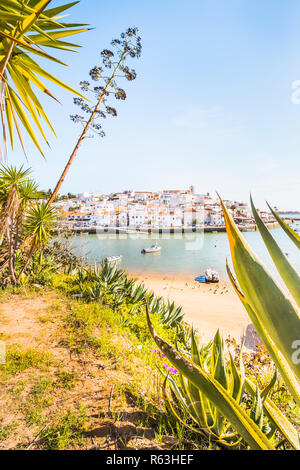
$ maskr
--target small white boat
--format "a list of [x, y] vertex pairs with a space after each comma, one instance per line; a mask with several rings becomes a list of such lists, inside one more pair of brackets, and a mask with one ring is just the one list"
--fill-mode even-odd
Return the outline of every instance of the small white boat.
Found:
[[117, 255], [115, 256], [110, 256], [105, 258], [106, 261], [110, 263], [112, 263], [120, 261], [122, 259], [122, 255]]
[[143, 248], [141, 252], [142, 253], [144, 254], [149, 253], [156, 253], [161, 251], [161, 247], [159, 245], [155, 244], [156, 245], [151, 245], [151, 246], [147, 248]]
[[207, 283], [215, 283], [219, 282], [220, 278], [218, 272], [209, 268], [205, 271], [205, 279]]

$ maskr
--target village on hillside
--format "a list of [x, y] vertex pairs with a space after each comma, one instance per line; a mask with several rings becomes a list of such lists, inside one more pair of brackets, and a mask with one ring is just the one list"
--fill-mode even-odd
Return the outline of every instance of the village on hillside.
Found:
[[[219, 199], [208, 194], [196, 194], [193, 186], [186, 190], [163, 190], [158, 192], [140, 191], [127, 191], [113, 193], [109, 195], [97, 195], [86, 193], [80, 193], [75, 197], [62, 197], [53, 204], [60, 209], [62, 222], [72, 229], [76, 230], [92, 228], [124, 228], [142, 230], [194, 228], [192, 227], [225, 228], [224, 218]], [[254, 221], [250, 208], [246, 203], [233, 200], [223, 200], [226, 206], [237, 224], [244, 227], [253, 227]], [[262, 220], [267, 223], [271, 223], [275, 220], [267, 211], [259, 211]]]

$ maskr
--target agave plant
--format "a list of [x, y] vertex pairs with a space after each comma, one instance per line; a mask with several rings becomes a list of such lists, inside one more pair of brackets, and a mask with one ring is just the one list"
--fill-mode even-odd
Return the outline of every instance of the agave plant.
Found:
[[74, 282], [77, 285], [82, 292], [85, 288], [86, 282], [88, 281], [89, 277], [89, 271], [83, 268], [84, 267], [79, 267], [77, 270], [76, 277], [75, 275]]
[[[152, 324], [148, 307], [146, 304], [147, 323], [152, 336], [159, 348], [170, 362], [182, 375], [185, 381], [184, 386], [189, 388], [189, 393], [181, 405], [188, 404], [189, 410], [194, 414], [197, 410], [191, 411], [194, 406], [198, 407], [201, 402], [200, 393], [210, 404], [210, 411], [208, 417], [213, 427], [208, 426], [204, 431], [208, 432], [212, 430], [217, 437], [222, 437], [222, 444], [227, 443], [228, 439], [236, 439], [238, 435], [250, 449], [265, 450], [275, 450], [275, 445], [272, 439], [274, 429], [270, 428], [269, 435], [265, 434], [262, 424], [261, 412], [263, 408], [273, 425], [294, 448], [300, 449], [298, 434], [292, 425], [276, 406], [267, 398], [261, 397], [255, 403], [251, 417], [240, 403], [243, 379], [232, 362], [230, 366], [232, 379], [228, 383], [228, 374], [225, 374], [224, 357], [221, 352], [219, 339], [214, 343], [218, 345], [213, 354], [213, 367], [208, 371], [206, 362], [201, 362], [201, 356], [197, 353], [198, 349], [193, 346], [193, 354], [190, 358], [180, 352], [157, 335]], [[258, 393], [251, 383], [244, 380], [254, 396]], [[205, 422], [205, 416], [202, 417], [201, 425]], [[230, 438], [231, 426], [234, 431]], [[191, 386], [195, 395], [191, 396]], [[216, 429], [220, 430], [221, 434], [215, 433]], [[253, 411], [257, 420], [253, 419]], [[201, 406], [197, 412], [201, 412]]]
[[116, 266], [104, 260], [99, 267], [95, 262], [94, 267], [86, 269], [84, 268], [79, 268], [75, 280], [75, 285], [76, 283], [86, 299], [90, 299], [95, 301], [101, 298], [105, 299], [108, 296], [122, 294], [124, 271], [118, 270]]
[[48, 143], [41, 123], [43, 120], [55, 135], [55, 132], [32, 86], [33, 85], [51, 98], [56, 99], [41, 80], [41, 77], [77, 95], [83, 96], [69, 86], [51, 74], [31, 57], [33, 56], [55, 62], [64, 66], [65, 64], [42, 48], [50, 48], [75, 52], [78, 45], [65, 41], [64, 38], [86, 31], [82, 24], [60, 22], [61, 14], [79, 2], [74, 2], [51, 8], [47, 8], [52, 0], [2, 0], [0, 7], [0, 110], [3, 132], [3, 139], [6, 146], [8, 132], [12, 148], [14, 141], [14, 125], [25, 154], [25, 149], [19, 123], [21, 123], [38, 150], [43, 154], [39, 140], [29, 119], [28, 114], [35, 124], [44, 140]]
[[182, 322], [176, 326], [176, 343], [180, 342], [183, 346], [186, 351], [190, 351], [191, 349], [191, 341], [192, 329], [189, 324]]
[[131, 303], [137, 306], [144, 306], [146, 299], [147, 291], [142, 283], [141, 285], [136, 285], [134, 286], [130, 300], [130, 304]]
[[[257, 331], [274, 361], [277, 368], [295, 400], [299, 404], [299, 364], [293, 354], [300, 337], [300, 325], [299, 316], [295, 304], [299, 304], [299, 277], [260, 218], [251, 200], [253, 213], [259, 230], [270, 254], [281, 276], [290, 292], [294, 296], [295, 305], [288, 297], [250, 248], [234, 223], [222, 201], [222, 204], [235, 272], [237, 277], [236, 281], [227, 264], [228, 273], [233, 286], [246, 309]], [[184, 377], [185, 382], [193, 385], [215, 408], [218, 413], [231, 424], [233, 428], [251, 449], [275, 449], [275, 444], [273, 436], [276, 430], [281, 434], [283, 442], [287, 441], [293, 448], [300, 450], [298, 433], [293, 426], [276, 406], [268, 397], [268, 392], [277, 379], [275, 375], [269, 385], [261, 392], [248, 378], [244, 379], [245, 388], [252, 397], [253, 401], [253, 406], [249, 416], [241, 404], [232, 396], [227, 387], [223, 368], [223, 377], [221, 381], [216, 380], [212, 370], [208, 372], [204, 364], [195, 357], [187, 358], [160, 338], [154, 331], [147, 308], [148, 325], [155, 341], [165, 355]], [[295, 244], [299, 247], [299, 237], [278, 215], [273, 213], [281, 226]], [[268, 420], [268, 428], [264, 427], [264, 415]], [[191, 405], [197, 403], [192, 400]]]
[[[285, 383], [296, 402], [300, 405], [300, 361], [295, 359], [295, 349], [299, 346], [300, 334], [300, 318], [296, 305], [300, 306], [300, 279], [298, 274], [286, 257], [258, 214], [251, 199], [252, 210], [259, 231], [279, 273], [295, 301], [293, 302], [252, 250], [234, 223], [225, 206], [221, 200], [231, 252], [233, 265], [237, 280], [233, 276], [227, 262], [227, 269], [229, 277], [235, 290], [247, 311], [262, 341], [268, 350]], [[289, 227], [273, 212], [279, 223], [299, 249], [299, 236]]]
[[[243, 442], [242, 438], [232, 428], [231, 423], [227, 421], [217, 408], [210, 401], [186, 376], [179, 371], [179, 376], [177, 380], [167, 375], [164, 382], [163, 390], [164, 396], [176, 418], [185, 426], [191, 430], [204, 436], [208, 441], [216, 444], [221, 447], [234, 447]], [[245, 381], [245, 375], [241, 347], [238, 370], [231, 355], [228, 365], [225, 357], [223, 340], [218, 330], [213, 341], [207, 345], [199, 347], [196, 342], [193, 329], [191, 335], [191, 360], [196, 364], [211, 374], [228, 392], [237, 403], [241, 405], [244, 397]], [[277, 370], [268, 385], [261, 391], [256, 387], [250, 414], [251, 418], [268, 437], [272, 437], [276, 429], [271, 418], [267, 423], [264, 417], [264, 410], [263, 405], [270, 391], [274, 386], [277, 380]], [[172, 396], [168, 395], [166, 386], [169, 382]]]
[[95, 265], [94, 268], [94, 275], [96, 279], [99, 279], [106, 284], [110, 286], [119, 286], [124, 275], [123, 271], [118, 269], [115, 264], [110, 263], [106, 260], [104, 260], [101, 264], [101, 265], [100, 269], [99, 267]]
[[174, 302], [170, 302], [166, 305], [162, 297], [156, 297], [152, 291], [147, 297], [147, 300], [149, 308], [152, 313], [158, 313], [160, 316], [163, 324], [169, 327], [174, 327], [178, 326], [181, 322], [184, 316], [181, 306], [176, 307]]
[[170, 303], [169, 301], [168, 304], [163, 313], [162, 317], [162, 321], [166, 326], [175, 327], [182, 321], [184, 315], [182, 311], [182, 306], [176, 307], [174, 302]]
[[[171, 376], [167, 375], [164, 382], [163, 391], [164, 396], [170, 408], [175, 416], [184, 426], [221, 446], [236, 446], [241, 440], [239, 434], [233, 430], [230, 422], [228, 423], [213, 404], [209, 400], [180, 370], [178, 380]], [[241, 361], [241, 373], [239, 373], [231, 357], [229, 372], [226, 366], [223, 341], [220, 336], [219, 332], [217, 332], [213, 341], [208, 346], [198, 347], [195, 338], [194, 331], [192, 331], [191, 338], [191, 361], [201, 367], [205, 367], [208, 372], [222, 385], [228, 390], [230, 390], [231, 396], [241, 405], [243, 395], [245, 378]], [[167, 389], [167, 384], [169, 384], [171, 391], [171, 397], [168, 396]]]

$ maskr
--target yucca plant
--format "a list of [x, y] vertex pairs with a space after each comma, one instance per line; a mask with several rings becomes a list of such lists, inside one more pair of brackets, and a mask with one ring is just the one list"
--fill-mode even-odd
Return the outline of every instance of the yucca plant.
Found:
[[48, 143], [46, 135], [41, 124], [43, 120], [55, 135], [55, 132], [32, 86], [33, 85], [51, 98], [56, 99], [43, 82], [41, 77], [71, 92], [81, 96], [78, 92], [51, 74], [36, 61], [32, 57], [40, 58], [55, 62], [62, 65], [67, 65], [42, 48], [49, 48], [73, 52], [80, 46], [63, 40], [68, 37], [88, 30], [83, 24], [61, 22], [61, 14], [78, 3], [77, 1], [55, 7], [48, 8], [52, 0], [1, 0], [0, 7], [0, 111], [2, 124], [4, 145], [6, 146], [7, 137], [9, 133], [12, 148], [14, 144], [14, 126], [16, 130], [23, 149], [25, 151], [20, 123], [39, 151], [43, 154], [39, 139], [29, 118], [30, 117], [36, 126], [45, 142]]
[[18, 281], [22, 276], [31, 262], [32, 256], [48, 244], [48, 242], [51, 237], [51, 232], [55, 225], [56, 218], [57, 214], [55, 209], [49, 206], [43, 201], [42, 203], [33, 205], [28, 209], [23, 227], [24, 235], [24, 240], [27, 241], [28, 247], [26, 255], [26, 260], [18, 276]]
[[2, 246], [1, 268], [0, 269], [2, 271], [8, 267], [9, 276], [12, 282], [16, 283], [17, 278], [15, 266], [16, 264], [16, 257], [21, 245], [25, 246], [27, 240], [23, 233], [24, 221], [27, 215], [29, 205], [33, 201], [39, 198], [41, 194], [38, 190], [38, 186], [31, 177], [31, 170], [22, 168], [18, 169], [12, 166], [3, 166], [0, 169], [0, 205], [1, 209], [0, 220], [0, 234]]
[[[272, 276], [247, 243], [235, 224], [222, 201], [221, 201], [226, 224], [226, 228], [231, 251], [232, 261], [236, 276], [236, 281], [227, 263], [227, 269], [229, 277], [235, 290], [247, 311], [262, 341], [268, 350], [285, 383], [298, 405], [300, 405], [300, 363], [295, 354], [300, 338], [300, 318], [296, 305], [300, 306], [300, 279], [298, 274], [286, 257], [258, 214], [251, 199], [252, 210], [259, 231], [281, 277], [294, 299], [294, 303], [287, 294]], [[280, 224], [299, 249], [299, 236], [274, 213]]]

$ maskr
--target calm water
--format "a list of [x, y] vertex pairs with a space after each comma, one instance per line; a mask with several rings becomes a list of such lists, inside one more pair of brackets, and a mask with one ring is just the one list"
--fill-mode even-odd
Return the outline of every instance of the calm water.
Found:
[[[182, 234], [161, 234], [107, 235], [88, 235], [84, 234], [76, 236], [73, 245], [73, 249], [76, 254], [87, 257], [90, 262], [100, 262], [104, 256], [122, 255], [123, 259], [118, 265], [123, 268], [139, 273], [145, 272], [171, 274], [173, 275], [180, 274], [193, 277], [204, 272], [207, 267], [215, 268], [220, 274], [221, 278], [227, 279], [225, 264], [226, 257], [230, 260], [229, 246], [226, 233]], [[300, 273], [300, 256], [299, 251], [280, 228], [272, 230], [272, 234], [279, 244], [284, 252], [288, 253], [288, 258]], [[275, 275], [276, 271], [258, 232], [244, 232], [244, 237], [252, 248]], [[141, 255], [141, 249], [156, 242], [162, 247], [161, 253]], [[294, 224], [294, 228], [300, 229], [300, 221]]]

